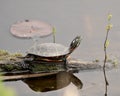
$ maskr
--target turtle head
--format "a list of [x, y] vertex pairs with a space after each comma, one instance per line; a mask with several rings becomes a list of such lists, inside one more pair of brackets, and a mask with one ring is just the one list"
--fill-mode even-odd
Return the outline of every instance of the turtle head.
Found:
[[72, 53], [74, 50], [75, 49], [80, 45], [81, 41], [82, 40], [80, 36], [78, 36], [74, 38], [70, 45], [69, 49], [69, 53]]

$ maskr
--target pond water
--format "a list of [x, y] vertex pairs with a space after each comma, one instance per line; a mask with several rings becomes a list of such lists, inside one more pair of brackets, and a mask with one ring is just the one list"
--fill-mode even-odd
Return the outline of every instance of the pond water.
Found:
[[[52, 90], [55, 84], [52, 83], [54, 83], [54, 79], [47, 78], [46, 80], [44, 77], [44, 82], [43, 80], [42, 82], [43, 78], [37, 81], [39, 82], [38, 85], [36, 85], [37, 83], [35, 85], [31, 85], [31, 86], [26, 83], [22, 81], [8, 82], [4, 83], [8, 86], [13, 88], [17, 92], [18, 96], [104, 96], [104, 81], [103, 72], [101, 71], [86, 71], [82, 72], [74, 74], [74, 76], [80, 79], [83, 84], [83, 85], [82, 89], [78, 89], [70, 80], [68, 85], [66, 87], [66, 84], [60, 88]], [[107, 71], [107, 75], [109, 83], [108, 90], [108, 96], [119, 96], [120, 92], [119, 93], [120, 84], [119, 86], [120, 74], [120, 69], [113, 69], [115, 70]], [[43, 92], [39, 91], [46, 88], [51, 88], [51, 91], [50, 89]], [[64, 76], [62, 79], [66, 79]], [[61, 86], [63, 83], [60, 82]], [[32, 81], [30, 82], [34, 84]], [[33, 80], [34, 81], [37, 79]], [[33, 88], [36, 87], [38, 88]], [[60, 79], [62, 78], [58, 78]], [[61, 80], [57, 80], [59, 81]], [[44, 88], [43, 86], [44, 84]], [[53, 84], [50, 84], [51, 83]]]
[[[110, 32], [109, 34], [109, 38], [110, 44], [108, 48], [108, 53], [110, 57], [111, 58], [115, 59], [120, 60], [120, 54], [119, 56], [120, 48], [120, 43], [119, 45], [120, 37], [120, 26], [119, 21], [120, 14], [119, 7], [120, 1], [118, 0], [100, 0], [91, 0], [93, 1], [85, 0], [18, 0], [7, 0], [9, 1], [4, 0], [0, 0], [0, 49], [5, 49], [11, 52], [21, 52], [25, 54], [27, 49], [33, 45], [33, 41], [30, 39], [22, 39], [14, 37], [10, 34], [10, 28], [12, 24], [18, 21], [29, 19], [32, 20], [39, 20], [47, 22], [54, 26], [56, 29], [56, 42], [69, 46], [70, 43], [75, 36], [80, 35], [81, 35], [83, 39], [81, 44], [71, 55], [72, 57], [87, 61], [92, 61], [98, 58], [101, 62], [104, 58], [104, 56], [103, 45], [105, 37], [106, 31], [105, 27], [107, 23], [107, 14], [110, 12], [113, 16], [111, 22], [113, 24], [113, 28]], [[30, 89], [25, 83], [21, 81], [11, 82], [6, 82], [5, 84], [14, 88], [18, 94], [18, 96], [100, 96], [104, 94], [104, 80], [102, 71], [88, 71], [82, 72], [82, 71], [73, 75], [77, 76], [83, 83], [83, 88], [79, 91], [75, 88], [78, 88], [71, 83], [66, 87], [55, 91], [43, 92], [36, 92]], [[119, 69], [115, 69], [108, 71], [107, 70], [108, 79], [110, 83], [108, 96], [119, 96], [120, 92], [119, 91], [120, 83], [119, 85], [120, 77], [120, 69], [118, 68]], [[45, 42], [53, 42], [53, 40], [52, 35], [46, 38], [40, 38], [39, 43]]]

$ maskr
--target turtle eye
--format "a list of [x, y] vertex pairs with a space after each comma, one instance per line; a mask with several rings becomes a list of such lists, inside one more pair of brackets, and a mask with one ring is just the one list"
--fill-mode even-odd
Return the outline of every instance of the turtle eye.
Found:
[[72, 43], [74, 44], [76, 41], [77, 40], [73, 40]]

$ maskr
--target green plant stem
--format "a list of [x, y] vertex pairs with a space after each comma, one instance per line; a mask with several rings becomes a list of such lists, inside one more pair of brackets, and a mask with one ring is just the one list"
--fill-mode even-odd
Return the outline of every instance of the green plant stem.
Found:
[[54, 44], [56, 42], [55, 38], [56, 40], [55, 34], [56, 36], [56, 30], [54, 26], [53, 28], [53, 42]]
[[107, 30], [107, 32], [104, 44], [104, 51], [105, 55], [104, 60], [103, 70], [105, 82], [105, 96], [107, 96], [107, 86], [109, 85], [106, 74], [106, 67], [107, 55], [107, 51], [106, 44], [108, 36], [109, 30]]
[[55, 33], [53, 33], [53, 43], [55, 43], [56, 42], [55, 37]]

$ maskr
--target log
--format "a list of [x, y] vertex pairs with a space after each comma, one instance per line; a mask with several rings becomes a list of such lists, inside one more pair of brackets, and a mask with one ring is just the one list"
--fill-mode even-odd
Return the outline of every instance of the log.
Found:
[[67, 69], [67, 70], [65, 69], [64, 62], [45, 62], [38, 60], [39, 61], [33, 60], [29, 60], [32, 58], [28, 58], [27, 62], [24, 57], [25, 56], [23, 56], [19, 54], [12, 55], [8, 53], [5, 51], [3, 51], [2, 55], [1, 52], [0, 53], [1, 54], [0, 57], [0, 74], [2, 74], [2, 76], [1, 77], [3, 81], [18, 80], [28, 78], [30, 78], [44, 76], [48, 75], [55, 74], [61, 71], [71, 71], [78, 72], [80, 70], [100, 69], [101, 67], [102, 66], [97, 63], [91, 62], [84, 62], [78, 59], [68, 58]]
[[[21, 72], [25, 71], [27, 72], [28, 70], [36, 73], [41, 72], [48, 72], [57, 71], [61, 71], [65, 70], [64, 63], [65, 62], [44, 62], [36, 61], [24, 62], [24, 66], [23, 63], [23, 59], [19, 60], [15, 59], [17, 60], [13, 62], [14, 61], [10, 61], [8, 62], [4, 61], [0, 62], [0, 72], [3, 74], [11, 73], [15, 74], [15, 72], [18, 73], [23, 73]], [[69, 58], [68, 61], [67, 68], [70, 70], [85, 70], [96, 69], [100, 69], [102, 66], [101, 65], [97, 63], [91, 62], [82, 61], [78, 59]]]
[[58, 72], [54, 72], [50, 73], [44, 73], [30, 74], [26, 74], [16, 75], [4, 76], [0, 76], [1, 80], [4, 81], [12, 81], [24, 79], [29, 78], [39, 77], [44, 76], [56, 74]]
[[[12, 81], [24, 79], [28, 78], [32, 78], [37, 77], [46, 76], [54, 74], [56, 74], [61, 71], [65, 71], [63, 67], [58, 67], [60, 68], [56, 70], [52, 70], [54, 69], [48, 70], [44, 69], [44, 71], [40, 71], [39, 69], [39, 67], [36, 71], [34, 67], [32, 72], [31, 74], [30, 70], [24, 69], [25, 70], [21, 69], [17, 70], [9, 71], [8, 70], [3, 72], [2, 70], [3, 77], [2, 75], [1, 77], [3, 81]], [[98, 64], [88, 62], [84, 62], [77, 59], [69, 59], [68, 62], [69, 60], [68, 65], [68, 71], [77, 72], [80, 70], [96, 69], [100, 69], [102, 67]], [[35, 64], [36, 67], [42, 66], [38, 63], [38, 65], [35, 61], [30, 63]], [[50, 65], [51, 67], [51, 64], [47, 65], [47, 64], [43, 66], [49, 67]], [[56, 66], [54, 65], [52, 65], [52, 66]]]
[[[81, 70], [91, 70], [100, 69], [102, 68], [102, 64], [101, 66], [100, 62], [89, 62], [83, 61], [79, 59], [75, 59], [70, 57], [70, 58], [67, 59], [67, 69], [65, 68], [64, 63], [65, 62], [43, 62], [39, 56], [32, 54], [34, 55], [30, 54], [33, 55], [27, 58], [28, 60], [25, 59], [25, 55], [24, 57], [21, 53], [15, 53], [11, 54], [5, 50], [0, 50], [0, 74], [3, 76], [0, 76], [3, 81], [18, 80], [28, 78], [38, 77], [50, 75], [55, 74], [62, 71], [66, 71], [79, 72]], [[106, 68], [113, 68], [113, 65], [107, 64]], [[33, 58], [30, 57], [36, 57], [34, 58], [36, 59], [32, 60]]]

